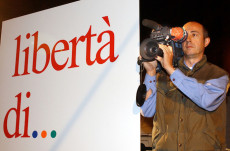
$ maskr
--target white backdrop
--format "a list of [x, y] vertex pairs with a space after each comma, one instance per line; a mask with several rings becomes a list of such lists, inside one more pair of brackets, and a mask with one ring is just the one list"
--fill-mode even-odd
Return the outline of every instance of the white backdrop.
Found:
[[[136, 69], [136, 63], [139, 52], [139, 0], [84, 0], [20, 17], [3, 22], [0, 53], [0, 151], [13, 151], [17, 150], [24, 151], [89, 151], [93, 150], [102, 151], [140, 151], [140, 137], [139, 110], [135, 104], [136, 91], [139, 84], [139, 75]], [[63, 42], [58, 43], [55, 49], [69, 49], [55, 53], [55, 59], [58, 64], [63, 64], [67, 62], [66, 66], [60, 71], [55, 70], [50, 59], [47, 67], [42, 73], [37, 74], [32, 71], [35, 40], [35, 36], [32, 35], [38, 31], [38, 36], [37, 48], [43, 44], [48, 46], [51, 54], [54, 46], [59, 40], [67, 41], [65, 47]], [[71, 66], [73, 47], [70, 41], [76, 37], [78, 39], [82, 36], [89, 34], [90, 26], [92, 35], [91, 42], [91, 47], [90, 60], [95, 60], [96, 54], [101, 47], [110, 42], [101, 52], [102, 60], [110, 56], [111, 45], [114, 42], [114, 57], [119, 57], [113, 61], [107, 60], [104, 64], [99, 64], [96, 60], [92, 65], [88, 65], [86, 60], [87, 40], [83, 42], [79, 41], [76, 47], [76, 64], [80, 67], [67, 68]], [[46, 59], [46, 51], [42, 48], [37, 51], [37, 61], [36, 70], [42, 70], [45, 65]], [[17, 130], [16, 125], [17, 113], [11, 108], [18, 109], [18, 98], [21, 98], [19, 126], [19, 136], [14, 135]], [[14, 76], [15, 72], [17, 46], [20, 51], [18, 65], [18, 75]], [[114, 34], [114, 41], [107, 33], [103, 33], [101, 42], [97, 42], [99, 35], [106, 31]], [[104, 15], [108, 17], [110, 26], [103, 20]], [[8, 138], [5, 133], [6, 129], [14, 137]], [[47, 135], [44, 139], [41, 135], [41, 131], [46, 131]], [[51, 131], [56, 131], [56, 136], [51, 137]], [[23, 75], [25, 67], [29, 74]], [[28, 67], [24, 65], [28, 56]], [[28, 133], [28, 137], [23, 137], [23, 133]], [[3, 121], [8, 116], [8, 123]], [[28, 123], [24, 124], [27, 117]], [[32, 135], [36, 131], [38, 135]], [[30, 95], [26, 94], [30, 91]], [[4, 129], [4, 122], [6, 126]]]

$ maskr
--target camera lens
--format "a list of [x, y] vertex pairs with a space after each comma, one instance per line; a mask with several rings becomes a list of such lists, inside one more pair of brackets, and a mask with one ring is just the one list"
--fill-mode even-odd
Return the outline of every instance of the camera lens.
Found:
[[158, 48], [158, 44], [154, 42], [149, 42], [148, 44], [147, 42], [145, 49], [147, 50], [145, 50], [148, 56], [150, 57], [150, 56], [154, 57], [156, 54]]
[[147, 39], [146, 39], [141, 43], [140, 50], [140, 54], [142, 57], [144, 59], [148, 61], [152, 61], [156, 59], [154, 58], [157, 56], [162, 56], [163, 53], [161, 49], [160, 49], [158, 44], [157, 41], [149, 38]]

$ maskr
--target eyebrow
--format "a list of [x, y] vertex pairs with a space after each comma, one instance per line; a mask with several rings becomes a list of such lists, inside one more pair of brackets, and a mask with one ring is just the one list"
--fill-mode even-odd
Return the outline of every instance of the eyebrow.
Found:
[[190, 31], [193, 33], [200, 33], [197, 31]]

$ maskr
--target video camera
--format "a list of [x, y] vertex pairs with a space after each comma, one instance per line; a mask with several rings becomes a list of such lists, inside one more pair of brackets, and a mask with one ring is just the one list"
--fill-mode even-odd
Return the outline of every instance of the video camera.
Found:
[[[148, 38], [142, 41], [140, 47], [140, 54], [141, 58], [138, 58], [138, 64], [141, 65], [143, 61], [144, 62], [149, 62], [154, 61], [156, 56], [164, 57], [163, 56], [163, 51], [159, 48], [159, 44], [168, 45], [172, 46], [173, 52], [173, 66], [176, 67], [178, 66], [178, 62], [183, 55], [182, 44], [187, 38], [187, 32], [181, 27], [174, 27], [172, 28], [165, 26], [164, 27], [154, 21], [146, 19], [145, 18], [142, 22], [143, 25], [151, 29], [152, 29], [152, 31], [150, 35], [150, 38]], [[136, 98], [136, 102], [137, 106], [141, 107], [144, 103], [146, 95], [146, 88], [145, 84], [140, 84], [137, 91]], [[157, 72], [161, 71], [162, 68], [159, 62], [157, 65], [156, 73]], [[139, 71], [142, 72], [142, 70]], [[142, 73], [139, 74], [142, 75]]]
[[145, 18], [142, 22], [143, 25], [149, 28], [153, 29], [150, 35], [150, 38], [148, 38], [142, 41], [140, 47], [140, 54], [142, 58], [137, 60], [139, 65], [143, 62], [147, 62], [154, 61], [156, 56], [160, 56], [163, 57], [163, 51], [159, 48], [159, 44], [168, 45], [172, 46], [173, 52], [173, 66], [176, 67], [178, 66], [178, 62], [179, 60], [183, 55], [182, 47], [181, 43], [185, 41], [187, 38], [187, 32], [181, 27], [175, 27], [171, 28], [166, 26], [163, 27], [154, 21], [146, 19]]

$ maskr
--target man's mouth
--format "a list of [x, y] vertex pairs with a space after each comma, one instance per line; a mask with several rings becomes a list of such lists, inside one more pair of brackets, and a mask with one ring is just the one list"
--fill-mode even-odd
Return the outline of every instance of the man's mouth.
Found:
[[193, 46], [191, 45], [187, 45], [186, 48], [193, 48]]

